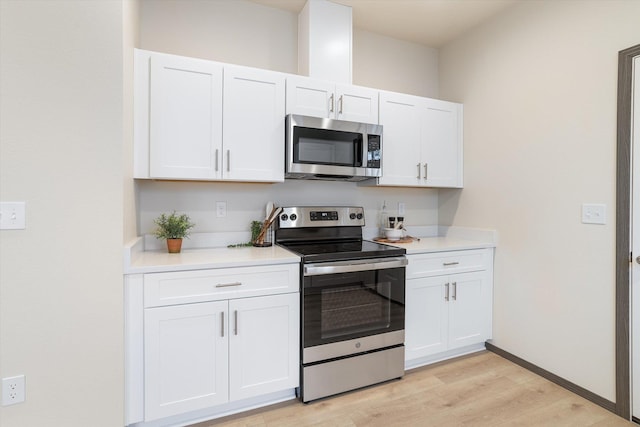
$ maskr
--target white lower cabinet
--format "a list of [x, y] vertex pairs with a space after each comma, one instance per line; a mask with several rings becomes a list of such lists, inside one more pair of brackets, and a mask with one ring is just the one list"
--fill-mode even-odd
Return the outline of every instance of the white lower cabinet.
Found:
[[226, 411], [255, 406], [270, 396], [291, 393], [299, 384], [299, 264], [275, 265], [154, 273], [125, 277], [127, 301], [126, 337], [127, 385], [127, 425], [159, 425], [179, 423], [197, 417], [213, 417]]
[[405, 357], [408, 365], [419, 365], [422, 358], [426, 363], [430, 357], [477, 344], [481, 344], [491, 337], [493, 249], [480, 249], [408, 256], [406, 292]]
[[145, 422], [285, 389], [298, 387], [298, 324], [299, 294], [283, 294], [279, 295], [145, 309]]
[[183, 305], [146, 309], [144, 318], [145, 352], [144, 366], [145, 374], [145, 420], [149, 421], [224, 403], [229, 399], [227, 367], [229, 358], [229, 344], [227, 324], [223, 318], [228, 317], [228, 303], [224, 301]]

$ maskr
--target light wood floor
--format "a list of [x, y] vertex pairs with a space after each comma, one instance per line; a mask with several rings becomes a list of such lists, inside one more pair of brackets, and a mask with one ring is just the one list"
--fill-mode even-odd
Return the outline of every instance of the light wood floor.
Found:
[[580, 427], [595, 426], [600, 427], [633, 426], [635, 425], [553, 383], [490, 352], [482, 352], [462, 358], [408, 371], [403, 379], [351, 392], [305, 405], [295, 400], [208, 422], [197, 424], [191, 427], [290, 426], [351, 426], [384, 427], [407, 426], [573, 426]]

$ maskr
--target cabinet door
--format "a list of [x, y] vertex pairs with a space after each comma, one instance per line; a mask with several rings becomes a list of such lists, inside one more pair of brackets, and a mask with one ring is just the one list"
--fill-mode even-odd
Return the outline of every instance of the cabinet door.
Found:
[[447, 350], [448, 303], [445, 299], [445, 285], [448, 281], [446, 276], [411, 279], [406, 281], [405, 330], [405, 359], [410, 360], [426, 356]]
[[222, 139], [222, 66], [211, 62], [187, 58], [159, 55], [152, 55], [150, 66], [149, 123], [149, 174], [151, 178], [186, 179], [214, 179], [219, 177], [220, 169], [216, 161], [216, 154], [220, 155]]
[[484, 342], [487, 338], [486, 334], [487, 327], [486, 314], [489, 309], [486, 305], [486, 293], [488, 289], [484, 272], [475, 272], [458, 274], [450, 276], [451, 288], [451, 295], [449, 303], [449, 349]]
[[263, 394], [297, 387], [299, 383], [299, 293], [293, 293], [270, 296], [231, 300], [229, 303], [231, 320], [230, 339], [230, 394], [231, 400], [243, 399]]
[[423, 112], [422, 129], [422, 149], [423, 177], [427, 186], [432, 187], [462, 187], [462, 171], [463, 165], [462, 154], [462, 105], [438, 100], [428, 100]]
[[223, 167], [223, 175], [225, 179], [237, 181], [271, 182], [284, 181], [285, 81], [283, 75], [279, 73], [241, 67], [225, 66], [224, 80], [223, 140], [224, 144]]
[[420, 98], [408, 95], [382, 92], [380, 96], [380, 122], [383, 126], [382, 157], [382, 171], [383, 177], [378, 180], [379, 185], [402, 186], [421, 186], [421, 167], [420, 163], [421, 153], [421, 139], [420, 106], [423, 101]]
[[362, 87], [347, 85], [337, 85], [335, 93], [335, 107], [336, 113], [335, 118], [342, 120], [378, 124], [378, 91], [371, 89]]
[[288, 76], [286, 80], [286, 114], [296, 114], [322, 118], [332, 118], [335, 111], [334, 83], [302, 77]]
[[145, 393], [145, 421], [153, 420], [228, 402], [228, 339], [227, 302], [223, 301], [145, 309], [144, 327]]

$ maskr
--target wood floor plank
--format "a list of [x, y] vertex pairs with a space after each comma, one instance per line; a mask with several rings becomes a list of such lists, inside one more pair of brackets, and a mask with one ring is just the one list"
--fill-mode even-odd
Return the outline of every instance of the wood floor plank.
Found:
[[397, 427], [408, 426], [451, 427], [455, 426], [492, 427], [520, 426], [579, 427], [613, 427], [634, 425], [597, 405], [493, 353], [481, 352], [469, 356], [408, 371], [404, 378], [307, 404], [291, 401], [208, 422], [197, 424], [191, 427], [290, 427], [311, 426], [352, 427]]

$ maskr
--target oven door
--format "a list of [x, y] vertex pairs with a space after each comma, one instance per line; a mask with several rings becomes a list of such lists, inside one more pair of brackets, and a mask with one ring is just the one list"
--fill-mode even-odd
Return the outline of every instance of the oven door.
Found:
[[404, 256], [371, 260], [309, 264], [304, 266], [302, 326], [303, 364], [404, 343], [405, 289], [405, 266], [408, 262]]

